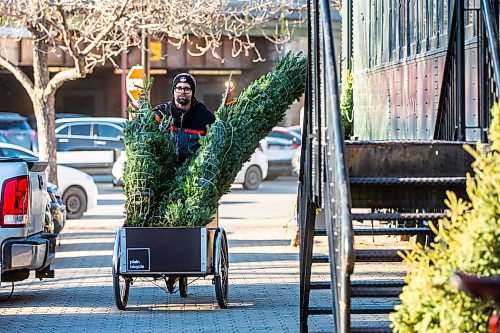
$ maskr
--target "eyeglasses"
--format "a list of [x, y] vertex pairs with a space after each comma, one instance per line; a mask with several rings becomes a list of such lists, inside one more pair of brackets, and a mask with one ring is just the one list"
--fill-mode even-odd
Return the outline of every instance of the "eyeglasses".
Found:
[[183, 92], [181, 93], [189, 93], [193, 90], [189, 87], [176, 87], [174, 88], [175, 92], [179, 93]]

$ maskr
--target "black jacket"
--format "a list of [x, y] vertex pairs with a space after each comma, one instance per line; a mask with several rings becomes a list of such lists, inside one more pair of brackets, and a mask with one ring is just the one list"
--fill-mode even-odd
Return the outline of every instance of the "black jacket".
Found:
[[172, 101], [158, 105], [153, 108], [157, 120], [161, 122], [165, 116], [171, 116], [173, 119], [173, 123], [168, 129], [175, 141], [176, 145], [176, 151], [179, 165], [183, 163], [185, 159], [191, 157], [196, 151], [200, 145], [198, 141], [200, 137], [206, 135], [207, 126], [215, 122], [215, 115], [202, 103], [193, 98], [192, 106], [187, 112], [176, 107]]

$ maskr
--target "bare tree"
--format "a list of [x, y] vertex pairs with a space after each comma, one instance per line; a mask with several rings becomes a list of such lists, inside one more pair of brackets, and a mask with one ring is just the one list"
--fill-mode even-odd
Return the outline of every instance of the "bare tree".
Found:
[[[16, 65], [16, 61], [0, 54], [0, 65], [10, 71], [22, 85], [28, 94], [32, 102], [38, 130], [39, 153], [41, 158], [49, 161], [48, 175], [50, 181], [57, 183], [56, 162], [56, 147], [54, 121], [56, 91], [64, 82], [84, 77], [98, 64], [102, 64], [127, 49], [130, 45], [138, 44], [139, 39], [135, 23], [142, 12], [132, 10], [132, 1], [123, 0], [119, 1], [110, 0], [100, 1], [98, 5], [91, 1], [52, 1], [28, 0], [24, 1], [8, 0], [0, 3], [0, 15], [6, 18], [6, 23], [12, 32], [11, 37], [23, 30], [27, 30], [32, 40], [33, 62], [33, 80]], [[74, 66], [53, 75], [48, 71], [48, 54], [58, 49], [63, 50], [72, 60]]]
[[180, 6], [178, 2], [172, 2], [164, 1], [159, 7], [157, 24], [150, 25], [150, 31], [160, 37], [167, 37], [168, 42], [178, 47], [186, 43], [193, 43], [190, 39], [194, 36], [202, 40], [202, 44], [195, 44], [196, 51], [188, 51], [192, 56], [200, 55], [211, 52], [214, 57], [224, 61], [219, 52], [223, 37], [228, 37], [233, 41], [232, 56], [237, 57], [242, 53], [248, 56], [250, 52], [254, 52], [254, 61], [264, 61], [255, 43], [251, 37], [257, 31], [272, 43], [279, 47], [290, 41], [290, 37], [295, 25], [303, 23], [306, 6], [306, 0], [249, 0], [245, 1], [211, 0], [196, 0], [186, 7]]
[[[297, 0], [259, 0], [237, 1], [216, 0], [4, 0], [0, 2], [0, 26], [11, 33], [4, 34], [2, 38], [18, 38], [22, 35], [32, 38], [33, 66], [33, 80], [17, 65], [17, 59], [11, 59], [0, 47], [0, 65], [11, 72], [26, 90], [32, 102], [38, 130], [38, 138], [40, 158], [49, 161], [48, 175], [50, 181], [57, 183], [55, 125], [55, 95], [58, 88], [65, 82], [84, 77], [92, 72], [95, 67], [109, 61], [118, 67], [113, 59], [131, 47], [139, 45], [141, 31], [156, 35], [179, 47], [185, 43], [190, 43], [190, 35], [203, 39], [205, 45], [196, 45], [197, 51], [193, 55], [201, 55], [208, 51], [223, 61], [217, 52], [223, 36], [227, 36], [233, 40], [233, 56], [255, 50], [257, 60], [263, 60], [251, 37], [252, 30], [277, 26], [274, 32], [263, 34], [273, 43], [280, 45], [289, 39], [290, 31], [285, 17], [295, 11], [301, 12], [305, 7], [298, 4]], [[48, 58], [49, 52], [64, 51], [72, 60], [73, 66], [55, 74], [50, 73], [48, 67]]]

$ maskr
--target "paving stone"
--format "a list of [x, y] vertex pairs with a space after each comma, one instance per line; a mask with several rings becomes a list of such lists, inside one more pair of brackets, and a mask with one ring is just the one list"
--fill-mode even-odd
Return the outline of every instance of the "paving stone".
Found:
[[[232, 192], [222, 198], [219, 212], [221, 225], [227, 232], [229, 243], [229, 308], [224, 310], [218, 309], [214, 288], [209, 277], [194, 282], [189, 288], [189, 298], [182, 299], [177, 293], [172, 295], [148, 282], [138, 281], [131, 287], [129, 303], [126, 311], [117, 310], [114, 303], [111, 271], [113, 244], [116, 230], [123, 224], [124, 198], [121, 188], [114, 188], [106, 184], [99, 184], [99, 206], [86, 213], [82, 219], [69, 221], [62, 233], [56, 256], [56, 278], [40, 281], [33, 278], [16, 284], [13, 297], [0, 305], [0, 325], [2, 332], [32, 332], [49, 331], [59, 332], [238, 332], [297, 332], [299, 325], [299, 284], [298, 248], [289, 247], [293, 226], [287, 231], [283, 226], [287, 225], [292, 216], [296, 197], [296, 183], [292, 180], [279, 180], [265, 183], [258, 191], [245, 191], [237, 187], [233, 188]], [[331, 318], [325, 316], [311, 323], [311, 331], [328, 331], [331, 326]], [[5, 287], [1, 287], [0, 295], [5, 294]]]

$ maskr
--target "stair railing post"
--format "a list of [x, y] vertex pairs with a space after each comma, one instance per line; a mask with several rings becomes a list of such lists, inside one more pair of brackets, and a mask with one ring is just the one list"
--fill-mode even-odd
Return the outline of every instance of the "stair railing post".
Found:
[[[312, 176], [311, 159], [311, 145], [310, 138], [302, 142], [305, 146], [303, 152], [305, 153], [302, 158], [300, 180], [300, 193], [298, 205], [298, 215], [300, 230], [300, 323], [300, 333], [308, 333], [309, 300], [310, 292], [311, 269], [312, 259], [315, 216], [315, 207], [311, 200], [312, 194], [311, 180]], [[310, 132], [310, 112], [306, 112], [304, 117], [307, 136]], [[305, 93], [310, 95], [310, 88]], [[310, 86], [310, 80], [307, 85]], [[312, 75], [308, 75], [308, 79]]]
[[481, 13], [478, 22], [480, 34], [479, 43], [479, 74], [479, 85], [478, 89], [479, 105], [479, 113], [478, 111], [481, 134], [480, 132], [481, 143], [487, 143], [487, 130], [488, 126], [487, 121], [487, 116], [489, 113], [489, 96], [490, 98], [489, 85], [488, 68], [490, 65], [487, 54], [487, 41], [485, 24], [482, 18], [484, 7], [483, 3], [481, 0], [480, 9]]
[[465, 33], [464, 24], [464, 0], [455, 0], [455, 7], [457, 18], [455, 49], [456, 65], [456, 97], [457, 119], [457, 137], [458, 141], [465, 141], [466, 135], [465, 130], [466, 126], [465, 105], [465, 72], [464, 49], [465, 45], [464, 42], [465, 38], [464, 33]]
[[299, 185], [298, 216], [300, 231], [300, 323], [300, 333], [308, 333], [308, 328], [309, 306], [313, 239], [315, 215], [315, 210], [311, 200], [313, 196], [312, 181], [312, 140], [311, 142], [312, 115], [316, 108], [314, 103], [315, 75], [315, 56], [314, 58], [317, 30], [317, 25], [314, 21], [316, 8], [313, 0], [309, 0], [307, 5], [308, 7], [308, 37], [310, 46], [308, 50], [308, 68], [306, 86], [306, 93], [303, 118], [303, 126], [301, 160], [301, 166], [299, 176]]

